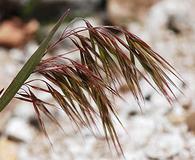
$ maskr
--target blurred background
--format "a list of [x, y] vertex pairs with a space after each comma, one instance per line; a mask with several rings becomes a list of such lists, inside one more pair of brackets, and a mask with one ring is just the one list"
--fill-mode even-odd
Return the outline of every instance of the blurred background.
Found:
[[[194, 160], [195, 158], [195, 56], [195, 0], [99, 0], [0, 0], [0, 88], [6, 88], [11, 81], [25, 62], [34, 52], [60, 16], [70, 7], [71, 11], [64, 23], [62, 29], [72, 20], [76, 17], [83, 17], [88, 20], [94, 25], [116, 25], [124, 27], [141, 38], [146, 42], [157, 52], [173, 65], [181, 76], [186, 84], [184, 85], [176, 79], [174, 81], [181, 89], [184, 94], [182, 94], [173, 88], [178, 100], [171, 107], [162, 96], [157, 93], [142, 80], [140, 80], [143, 90], [145, 101], [142, 107], [142, 113], [132, 96], [130, 91], [124, 86], [120, 88], [121, 93], [125, 101], [117, 98], [114, 100], [120, 118], [127, 132], [116, 123], [116, 128], [127, 160]], [[49, 145], [48, 140], [40, 130], [33, 108], [30, 104], [14, 100], [4, 111], [0, 113], [0, 160], [110, 160], [117, 159], [113, 149], [108, 148], [105, 138], [97, 133], [96, 139], [91, 132], [84, 127], [79, 132], [65, 115], [59, 111], [55, 111], [56, 117], [64, 128], [65, 134], [46, 118], [44, 120], [50, 138], [54, 146]], [[71, 48], [71, 44], [66, 41], [51, 52], [49, 56], [64, 53]], [[76, 27], [83, 26], [83, 22], [78, 21], [70, 27]], [[44, 95], [39, 95], [46, 99], [51, 98]], [[119, 159], [123, 159], [122, 155]]]

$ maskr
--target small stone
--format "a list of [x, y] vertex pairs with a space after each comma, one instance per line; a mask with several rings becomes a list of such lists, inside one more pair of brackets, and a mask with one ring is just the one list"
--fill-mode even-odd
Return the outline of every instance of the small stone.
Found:
[[16, 61], [23, 62], [25, 56], [24, 55], [22, 50], [21, 49], [13, 48], [14, 49], [10, 49], [9, 53], [11, 58]]
[[190, 113], [186, 118], [186, 121], [185, 121], [187, 125], [189, 131], [193, 132], [194, 134], [195, 132], [195, 112]]
[[146, 101], [150, 101], [151, 100], [151, 96], [153, 95], [149, 94], [144, 97]]
[[40, 127], [40, 125], [38, 119], [35, 117], [31, 117], [28, 121], [31, 126], [32, 126], [36, 129], [40, 131], [42, 131]]
[[39, 24], [37, 20], [34, 19], [30, 21], [25, 25], [25, 28], [26, 36], [28, 36], [28, 38], [33, 38], [31, 37], [35, 32], [36, 34], [37, 29], [38, 31], [39, 25]]
[[22, 119], [20, 118], [12, 118], [8, 123], [5, 129], [5, 133], [8, 137], [9, 138], [16, 141], [23, 142], [30, 142], [28, 141], [32, 140], [33, 136], [33, 131], [29, 124]]
[[142, 20], [144, 16], [148, 15], [146, 13], [152, 5], [158, 1], [159, 0], [147, 0], [149, 1], [141, 0], [119, 0], [121, 1], [115, 0], [108, 0], [107, 5], [108, 15], [109, 19], [112, 23], [120, 25], [124, 25], [131, 20]]
[[143, 152], [144, 151], [139, 150], [141, 151], [137, 150], [139, 151], [133, 151], [129, 152], [131, 151], [126, 151], [125, 154], [125, 159], [130, 160], [145, 160], [145, 156]]
[[168, 114], [167, 117], [170, 122], [175, 125], [181, 124], [181, 123], [185, 122], [185, 115], [179, 115], [175, 114], [171, 113], [173, 114]]
[[16, 116], [25, 120], [29, 120], [32, 116], [33, 118], [35, 114], [34, 109], [32, 105], [33, 104], [22, 102], [20, 103], [18, 103], [14, 110], [14, 116]]
[[148, 158], [157, 159], [167, 159], [174, 156], [183, 151], [184, 147], [184, 142], [182, 138], [179, 134], [175, 133], [160, 133], [160, 134], [153, 137], [149, 143], [147, 148], [146, 149], [146, 156], [147, 154]]
[[185, 122], [186, 117], [186, 113], [185, 110], [180, 106], [182, 105], [177, 104], [179, 105], [175, 104], [171, 111], [166, 114], [167, 117], [170, 122], [175, 125], [178, 125]]
[[165, 97], [162, 96], [164, 95], [160, 95], [160, 94], [156, 92], [152, 95], [151, 100], [151, 105], [154, 107], [151, 107], [153, 113], [154, 112], [157, 114], [165, 114], [171, 110], [171, 108], [168, 102]]
[[136, 101], [134, 97], [132, 96], [131, 92], [127, 92], [127, 93], [122, 95], [123, 99], [119, 98], [114, 99], [117, 100], [113, 103], [117, 104], [115, 105], [120, 107], [117, 108], [119, 113], [120, 113], [121, 117], [125, 118], [126, 117], [127, 119], [130, 118], [129, 112], [131, 115], [132, 113], [135, 114], [139, 115], [141, 112], [141, 110]]
[[188, 100], [190, 99], [183, 101], [182, 104], [183, 109], [188, 110], [192, 107], [192, 100]]
[[26, 59], [30, 57], [37, 49], [39, 47], [37, 43], [33, 41], [30, 41], [29, 44], [28, 42], [24, 48], [24, 52], [26, 57]]
[[192, 158], [191, 156], [191, 152], [187, 149], [185, 149], [173, 158], [175, 159], [173, 160], [188, 160]]
[[27, 23], [23, 23], [21, 19], [17, 18], [12, 18], [14, 19], [7, 20], [1, 23], [0, 28], [0, 45], [11, 48], [16, 47], [20, 47], [22, 46], [31, 39], [32, 39], [32, 35], [38, 30], [39, 25], [37, 21], [35, 20], [31, 20], [31, 21]]
[[128, 115], [130, 117], [135, 116], [139, 113], [136, 111], [132, 111], [134, 110], [130, 111], [129, 110]]
[[5, 21], [1, 24], [0, 29], [0, 45], [8, 47], [12, 47], [21, 46], [25, 40], [25, 37], [23, 35], [23, 31], [17, 27], [16, 28], [16, 24], [18, 25], [21, 23], [18, 23], [18, 19], [14, 19], [14, 20]]
[[[17, 66], [14, 64], [9, 63], [9, 65], [8, 63], [4, 69], [4, 73], [6, 73], [7, 79], [9, 75], [9, 78], [12, 77], [10, 78], [14, 78], [12, 76], [16, 74], [18, 71], [18, 66], [20, 65]], [[8, 79], [10, 80], [12, 79], [10, 79]]]
[[17, 145], [9, 140], [5, 139], [6, 138], [1, 138], [0, 141], [0, 160], [16, 160], [17, 156]]
[[155, 125], [153, 120], [152, 122], [152, 119], [145, 117], [139, 116], [132, 118], [128, 127], [129, 128], [132, 130], [128, 133], [130, 137], [129, 144], [130, 145], [135, 148], [138, 148], [144, 146], [148, 142], [152, 135], [155, 129]]

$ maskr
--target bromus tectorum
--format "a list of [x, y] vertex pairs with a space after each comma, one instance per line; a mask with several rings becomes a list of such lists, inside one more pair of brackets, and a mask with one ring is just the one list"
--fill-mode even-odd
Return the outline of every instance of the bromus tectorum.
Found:
[[[114, 114], [119, 121], [117, 114], [108, 96], [109, 93], [115, 96], [121, 96], [115, 84], [121, 84], [121, 81], [125, 81], [138, 103], [142, 101], [143, 97], [139, 81], [140, 76], [155, 88], [150, 82], [149, 77], [153, 80], [159, 90], [171, 104], [176, 97], [169, 86], [172, 85], [178, 88], [168, 75], [172, 74], [181, 80], [172, 66], [158, 54], [151, 49], [148, 45], [139, 38], [125, 29], [114, 26], [109, 26], [93, 27], [88, 21], [84, 20], [85, 26], [77, 28], [65, 28], [63, 32], [56, 42], [50, 45], [50, 41], [69, 11], [68, 10], [56, 24], [46, 39], [42, 42], [40, 46], [27, 62], [10, 85], [5, 91], [1, 90], [0, 93], [4, 92], [0, 99], [0, 112], [4, 109], [13, 97], [33, 104], [40, 125], [46, 135], [47, 135], [44, 125], [41, 118], [41, 112], [55, 123], [60, 126], [56, 119], [49, 110], [48, 107], [53, 105], [39, 98], [34, 92], [36, 90], [44, 94], [50, 94], [56, 102], [66, 114], [78, 127], [82, 125], [91, 128], [91, 124], [96, 124], [97, 119], [101, 120], [106, 139], [111, 139], [118, 153], [122, 153], [122, 149], [119, 142], [117, 134], [110, 115]], [[43, 57], [47, 52], [65, 39], [70, 39], [74, 46], [73, 50], [65, 54], [52, 57], [44, 60]], [[66, 57], [66, 54], [80, 54], [80, 62]], [[44, 79], [27, 80], [31, 74], [40, 74]], [[119, 38], [117, 35], [110, 31], [111, 28], [123, 35], [123, 39]], [[39, 80], [43, 85], [40, 88], [32, 83]], [[81, 32], [88, 32], [88, 36], [83, 36]], [[142, 66], [142, 69], [138, 68], [138, 64]], [[95, 107], [91, 102], [92, 100], [95, 104]], [[145, 73], [141, 72], [143, 69]]]

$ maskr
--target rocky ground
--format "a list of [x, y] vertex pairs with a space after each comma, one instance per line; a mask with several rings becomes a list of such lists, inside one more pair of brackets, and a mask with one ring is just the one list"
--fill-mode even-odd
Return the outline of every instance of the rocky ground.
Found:
[[[195, 88], [194, 84], [195, 80], [195, 44], [195, 25], [194, 18], [195, 14], [193, 10], [195, 6], [194, 0], [160, 0], [151, 6], [146, 13], [145, 18], [141, 20], [128, 23], [127, 27], [133, 33], [137, 35], [151, 45], [153, 49], [159, 53], [175, 67], [180, 74], [186, 84], [185, 85], [177, 80], [173, 80], [180, 87], [184, 94], [182, 94], [174, 89], [179, 101], [175, 102], [172, 107], [162, 96], [157, 93], [143, 81], [141, 80], [145, 101], [141, 111], [129, 91], [121, 91], [125, 101], [117, 98], [115, 100], [116, 107], [120, 118], [125, 128], [125, 130], [116, 122], [116, 126], [121, 143], [127, 160], [195, 160], [195, 154]], [[95, 138], [90, 131], [83, 127], [79, 132], [63, 113], [59, 111], [56, 112], [57, 118], [65, 130], [65, 133], [46, 119], [45, 120], [48, 133], [53, 146], [50, 145], [48, 139], [43, 135], [38, 126], [32, 106], [29, 104], [13, 100], [9, 107], [0, 114], [1, 118], [0, 125], [0, 160], [82, 160], [102, 160], [123, 159], [123, 156], [117, 158], [113, 148], [109, 149], [104, 137], [98, 133]], [[11, 80], [22, 66], [25, 61], [34, 51], [38, 47], [37, 43], [31, 41], [22, 49], [8, 49], [0, 48], [0, 88], [6, 87]], [[90, 20], [97, 24], [102, 23], [91, 17]], [[75, 25], [82, 25], [78, 23]]]

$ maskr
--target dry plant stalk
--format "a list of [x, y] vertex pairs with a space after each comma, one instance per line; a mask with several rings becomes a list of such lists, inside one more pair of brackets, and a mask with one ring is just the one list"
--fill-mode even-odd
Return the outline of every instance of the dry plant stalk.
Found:
[[[125, 29], [112, 26], [93, 27], [88, 21], [84, 20], [85, 26], [83, 27], [71, 29], [67, 27], [56, 42], [41, 52], [47, 53], [50, 49], [54, 47], [65, 39], [70, 39], [76, 48], [68, 53], [68, 54], [80, 51], [80, 62], [67, 58], [65, 54], [41, 60], [41, 62], [33, 69], [33, 74], [37, 73], [43, 76], [45, 78], [26, 81], [17, 93], [16, 98], [33, 104], [38, 120], [43, 131], [47, 135], [44, 124], [41, 117], [41, 112], [47, 116], [51, 120], [59, 126], [60, 125], [50, 111], [48, 107], [53, 105], [46, 102], [35, 95], [34, 90], [37, 90], [43, 94], [50, 94], [56, 102], [71, 120], [78, 126], [84, 126], [91, 128], [92, 123], [96, 125], [97, 118], [101, 120], [107, 142], [111, 139], [116, 149], [117, 153], [122, 153], [122, 149], [110, 115], [114, 114], [118, 118], [114, 108], [110, 100], [105, 92], [110, 93], [116, 96], [121, 96], [115, 86], [117, 83], [121, 85], [121, 79], [124, 79], [125, 81], [138, 103], [143, 99], [138, 77], [142, 77], [151, 85], [155, 88], [150, 82], [149, 77], [151, 77], [160, 91], [171, 104], [176, 97], [170, 88], [170, 84], [178, 88], [173, 81], [169, 78], [168, 74], [172, 74], [181, 80], [172, 66], [158, 54], [151, 49], [145, 42]], [[123, 40], [109, 30], [112, 29], [119, 31], [124, 36], [125, 40]], [[136, 62], [139, 62], [147, 74], [148, 75], [143, 74], [137, 66]], [[43, 85], [40, 87], [33, 85], [33, 81], [40, 81]], [[88, 37], [82, 35], [81, 33], [88, 31]], [[95, 106], [92, 105], [91, 100], [95, 102]]]

